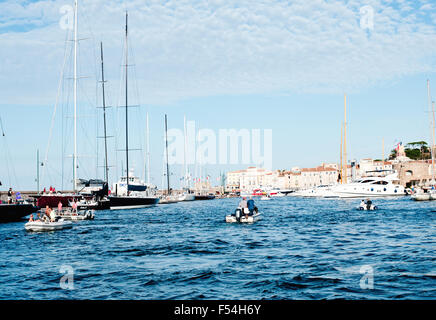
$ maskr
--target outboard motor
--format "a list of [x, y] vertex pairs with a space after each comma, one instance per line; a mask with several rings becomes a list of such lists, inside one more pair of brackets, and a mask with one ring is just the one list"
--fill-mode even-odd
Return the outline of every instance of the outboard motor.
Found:
[[235, 212], [235, 216], [237, 220], [238, 221], [239, 221], [241, 216], [241, 209], [239, 208], [238, 209], [237, 208]]

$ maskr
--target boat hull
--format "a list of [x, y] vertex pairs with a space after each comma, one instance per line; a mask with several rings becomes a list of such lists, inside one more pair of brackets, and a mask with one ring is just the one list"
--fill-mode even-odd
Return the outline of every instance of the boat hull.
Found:
[[40, 207], [34, 206], [31, 204], [0, 204], [0, 222], [3, 222], [16, 221], [33, 213], [40, 209], [38, 208]]
[[226, 222], [229, 223], [253, 223], [257, 221], [261, 218], [261, 213], [257, 213], [252, 216], [250, 216], [246, 217], [245, 215], [241, 216], [239, 220], [234, 215], [230, 215], [226, 216]]
[[72, 227], [72, 223], [69, 221], [65, 221], [61, 220], [57, 222], [49, 222], [35, 221], [29, 222], [25, 224], [25, 229], [28, 231], [42, 232], [45, 231], [53, 231], [65, 229], [70, 228]]
[[195, 195], [195, 200], [211, 200], [215, 199], [215, 196], [213, 195]]
[[151, 197], [140, 197], [120, 196], [110, 196], [108, 197], [110, 204], [110, 209], [112, 210], [125, 209], [129, 209], [142, 208], [152, 206], [158, 204], [159, 200], [159, 198]]
[[60, 201], [61, 202], [63, 207], [65, 207], [69, 206], [70, 201], [71, 202], [83, 199], [82, 195], [73, 194], [69, 195], [61, 194], [54, 194], [52, 195], [45, 195], [37, 196], [37, 206], [43, 208], [44, 208], [48, 205], [51, 208], [57, 208], [58, 205]]
[[195, 199], [195, 195], [191, 194], [184, 194], [179, 197], [179, 201], [194, 201]]

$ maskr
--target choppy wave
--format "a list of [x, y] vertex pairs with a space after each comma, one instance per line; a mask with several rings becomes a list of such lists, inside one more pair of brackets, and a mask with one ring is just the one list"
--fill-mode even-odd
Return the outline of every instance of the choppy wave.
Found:
[[[435, 283], [435, 216], [432, 203], [419, 203], [406, 199], [375, 199], [380, 210], [373, 212], [355, 210], [359, 200], [303, 199], [288, 197], [257, 203], [264, 218], [253, 225], [226, 224], [223, 217], [233, 210], [239, 199], [190, 202], [132, 210], [96, 212], [96, 220], [76, 223], [72, 229], [48, 233], [29, 233], [24, 230], [24, 222], [0, 224], [0, 299], [432, 299], [436, 298]], [[62, 266], [71, 267], [73, 288], [65, 288], [65, 273], [60, 272]]]

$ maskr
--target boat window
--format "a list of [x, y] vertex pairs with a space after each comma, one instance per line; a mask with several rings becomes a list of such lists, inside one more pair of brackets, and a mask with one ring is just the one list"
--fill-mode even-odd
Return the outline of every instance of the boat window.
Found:
[[370, 183], [374, 181], [375, 180], [364, 180], [360, 183]]
[[389, 183], [386, 181], [377, 181], [372, 184], [384, 185], [387, 185]]

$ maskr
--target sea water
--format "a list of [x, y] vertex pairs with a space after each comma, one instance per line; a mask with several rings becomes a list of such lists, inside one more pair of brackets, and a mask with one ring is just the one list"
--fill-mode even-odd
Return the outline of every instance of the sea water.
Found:
[[264, 201], [255, 200], [263, 219], [253, 224], [225, 224], [225, 215], [232, 213], [240, 199], [224, 199], [175, 203], [134, 210], [96, 211], [96, 220], [75, 222], [72, 229], [41, 233], [27, 232], [24, 228], [25, 221], [0, 224], [0, 299], [337, 299], [436, 299], [436, 243], [435, 232], [436, 202], [414, 202], [410, 198], [372, 199], [379, 211], [357, 211], [360, 200], [309, 199], [285, 197]]

